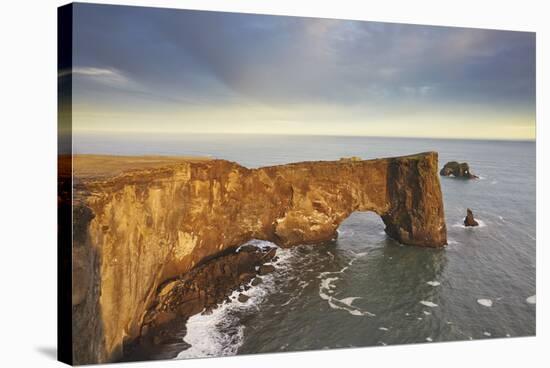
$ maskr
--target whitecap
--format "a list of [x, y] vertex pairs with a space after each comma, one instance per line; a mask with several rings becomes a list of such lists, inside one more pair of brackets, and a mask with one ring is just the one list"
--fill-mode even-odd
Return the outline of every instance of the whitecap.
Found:
[[526, 297], [526, 302], [530, 304], [536, 304], [536, 295], [533, 295], [531, 296], [527, 298]]
[[431, 286], [434, 286], [435, 287], [440, 285], [440, 282], [436, 281], [428, 281], [427, 284]]
[[[336, 298], [321, 291], [322, 288], [320, 288], [319, 296], [324, 300], [326, 300], [332, 309], [341, 310], [347, 311], [350, 314], [356, 316], [367, 316], [374, 317], [375, 314], [365, 311], [359, 309], [351, 306], [350, 298], [345, 298], [341, 300]], [[352, 300], [356, 298], [351, 298]]]
[[490, 337], [491, 337], [491, 333], [485, 331], [484, 333], [483, 331], [483, 335]]
[[[181, 359], [203, 357], [220, 356], [235, 355], [243, 342], [244, 334], [244, 326], [240, 325], [228, 316], [228, 312], [231, 307], [232, 303], [225, 303], [217, 307], [210, 315], [197, 314], [189, 318], [186, 324], [187, 331], [184, 340], [192, 346], [177, 355], [176, 359]], [[225, 330], [224, 334], [219, 330]]]
[[389, 329], [385, 327], [379, 327], [378, 329], [382, 331], [388, 331]]
[[375, 314], [362, 310], [351, 305], [354, 300], [358, 299], [358, 297], [348, 297], [340, 299], [330, 295], [336, 287], [333, 283], [339, 279], [339, 277], [325, 277], [328, 275], [340, 274], [346, 271], [353, 262], [356, 259], [361, 256], [366, 255], [366, 253], [360, 253], [348, 263], [349, 264], [338, 271], [323, 272], [317, 277], [321, 279], [319, 287], [319, 295], [321, 299], [326, 300], [329, 305], [332, 309], [343, 310], [355, 316], [375, 316]]
[[[321, 280], [321, 284], [320, 289], [323, 289], [328, 291], [332, 286], [333, 288], [332, 282], [339, 279], [337, 278], [339, 277], [333, 277], [331, 278], [326, 278]], [[331, 297], [329, 296], [323, 295], [325, 294], [321, 292], [320, 291], [320, 295], [322, 299], [327, 300]]]
[[[197, 314], [190, 317], [186, 323], [186, 334], [183, 340], [192, 346], [177, 355], [176, 359], [236, 355], [244, 340], [244, 333], [245, 327], [241, 325], [239, 319], [231, 312], [245, 311], [257, 308], [264, 298], [276, 288], [274, 273], [262, 277], [263, 282], [255, 287], [248, 283], [249, 289], [243, 293], [250, 298], [244, 303], [236, 302], [238, 295], [241, 291], [236, 290], [228, 297], [235, 302], [223, 302], [218, 304], [217, 308], [213, 309], [211, 314]], [[289, 250], [279, 248], [277, 253], [279, 260], [276, 267], [278, 271], [287, 266], [287, 262], [291, 259], [293, 253]], [[249, 244], [263, 249], [270, 248], [278, 248], [273, 243], [262, 241], [254, 240], [243, 245]]]
[[438, 307], [438, 305], [430, 301], [426, 301], [422, 300], [421, 302], [420, 300], [420, 303], [428, 307], [434, 308], [432, 307]]
[[349, 306], [351, 306], [352, 302], [355, 300], [361, 298], [359, 297], [346, 297], [348, 298], [340, 299], [340, 303], [341, 302]]
[[433, 341], [431, 337], [427, 337], [426, 340], [426, 341], [431, 342]]
[[273, 248], [279, 248], [275, 244], [268, 241], [253, 239], [243, 244], [236, 249], [235, 252], [239, 252], [243, 246], [253, 246], [258, 248], [263, 251], [265, 251], [269, 250]]
[[492, 307], [493, 303], [492, 300], [488, 299], [477, 299], [477, 303], [478, 303], [483, 306], [488, 307]]
[[426, 315], [431, 315], [431, 312], [425, 311], [422, 312]]

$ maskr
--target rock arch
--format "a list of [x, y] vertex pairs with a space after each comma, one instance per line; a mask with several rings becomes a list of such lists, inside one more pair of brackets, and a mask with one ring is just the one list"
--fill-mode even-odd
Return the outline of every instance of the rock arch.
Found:
[[[164, 281], [189, 271], [198, 264], [238, 246], [253, 238], [271, 241], [284, 247], [333, 239], [340, 223], [354, 211], [373, 211], [382, 217], [387, 234], [401, 243], [420, 246], [439, 247], [446, 244], [446, 230], [436, 151], [409, 156], [371, 160], [343, 159], [339, 161], [306, 162], [252, 169], [224, 160], [155, 159], [147, 164], [135, 165], [141, 158], [102, 157], [100, 168], [119, 168], [108, 173], [102, 173], [92, 167], [99, 157], [76, 156], [75, 161], [74, 216], [73, 231], [78, 233], [73, 247], [90, 248], [86, 251], [73, 252], [73, 264], [90, 265], [73, 271], [73, 280], [84, 279], [79, 272], [88, 272], [92, 281], [73, 289], [78, 291], [78, 297], [73, 299], [73, 326], [86, 326], [82, 331], [74, 330], [74, 338], [90, 351], [74, 351], [75, 364], [106, 362], [119, 357], [123, 340], [137, 336], [145, 313], [159, 285]], [[77, 239], [86, 239], [85, 244], [79, 244]], [[90, 255], [91, 259], [74, 259]], [[91, 335], [84, 330], [98, 332]]]

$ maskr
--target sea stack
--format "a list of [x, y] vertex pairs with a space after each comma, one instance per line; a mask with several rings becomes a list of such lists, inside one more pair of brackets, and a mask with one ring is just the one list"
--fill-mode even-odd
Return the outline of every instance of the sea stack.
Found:
[[467, 212], [467, 214], [464, 220], [464, 225], [467, 226], [478, 226], [479, 224], [474, 218], [473, 212], [468, 207]]
[[461, 178], [472, 179], [478, 178], [479, 177], [471, 173], [468, 163], [461, 163], [454, 161], [446, 163], [440, 171], [440, 176], [452, 176], [457, 178]]

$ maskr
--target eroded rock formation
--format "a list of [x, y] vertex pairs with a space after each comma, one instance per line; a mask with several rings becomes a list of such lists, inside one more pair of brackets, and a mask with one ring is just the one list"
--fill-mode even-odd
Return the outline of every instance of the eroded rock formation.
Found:
[[[182, 339], [185, 335], [184, 327], [188, 318], [198, 313], [210, 314], [221, 303], [245, 303], [250, 297], [244, 293], [251, 287], [262, 282], [262, 276], [268, 271], [274, 271], [274, 266], [266, 263], [276, 261], [276, 248], [260, 248], [249, 244], [222, 254], [199, 265], [175, 279], [168, 280], [159, 287], [151, 306], [145, 315], [141, 329], [140, 336], [130, 343], [124, 346], [124, 354], [123, 361], [128, 361], [158, 359], [174, 359], [178, 353], [189, 346]], [[230, 295], [235, 291], [239, 292], [235, 300], [231, 300]]]
[[474, 179], [479, 177], [471, 173], [468, 163], [461, 163], [454, 161], [452, 161], [445, 164], [444, 166], [440, 171], [440, 176], [453, 176], [459, 178]]
[[467, 212], [467, 214], [464, 220], [464, 225], [467, 226], [478, 226], [479, 224], [475, 219], [472, 211], [468, 207]]
[[446, 245], [446, 231], [436, 152], [430, 152], [410, 156], [362, 161], [352, 160], [300, 163], [252, 169], [225, 160], [154, 159], [109, 157], [77, 157], [74, 162], [74, 177], [73, 313], [74, 359], [76, 364], [106, 362], [121, 358], [123, 344], [140, 335], [146, 314], [157, 296], [159, 286], [164, 282], [182, 275], [254, 238], [271, 241], [282, 247], [326, 241], [335, 238], [338, 225], [354, 211], [373, 211], [381, 216], [389, 236], [404, 244], [437, 247]]

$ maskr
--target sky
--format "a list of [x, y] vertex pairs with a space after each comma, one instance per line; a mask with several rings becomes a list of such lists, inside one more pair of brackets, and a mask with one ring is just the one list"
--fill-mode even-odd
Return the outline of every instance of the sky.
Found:
[[[182, 134], [189, 133], [294, 134], [527, 140], [535, 138], [535, 33], [311, 18], [85, 4], [77, 4], [74, 9], [73, 32], [73, 129], [75, 134], [102, 133], [111, 134], [144, 133]], [[60, 75], [72, 72], [61, 70]]]

